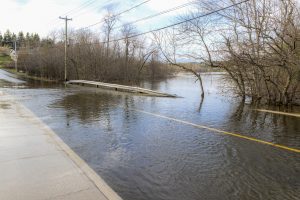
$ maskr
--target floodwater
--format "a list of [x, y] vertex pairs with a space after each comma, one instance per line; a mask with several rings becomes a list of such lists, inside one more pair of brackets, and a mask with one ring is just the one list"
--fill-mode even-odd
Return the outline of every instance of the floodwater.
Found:
[[[62, 85], [28, 81], [24, 82], [14, 82], [6, 78], [7, 74], [0, 71], [0, 90], [9, 93], [31, 110], [47, 124], [125, 200], [235, 200], [265, 199], [279, 200], [300, 199], [300, 154], [295, 152], [250, 140], [220, 133], [205, 127], [209, 127], [246, 136], [300, 150], [300, 118], [274, 114], [259, 112], [249, 105], [241, 103], [229, 93], [226, 92], [222, 74], [204, 74], [204, 81], [206, 96], [201, 104], [198, 84], [192, 76], [184, 74], [162, 81], [143, 83], [143, 87], [179, 95], [183, 98], [164, 98], [137, 96], [130, 94], [113, 92], [97, 89], [78, 87], [66, 87]], [[300, 108], [292, 108], [290, 112], [299, 112]], [[197, 127], [191, 124], [202, 125]], [[275, 107], [271, 109], [281, 110]]]

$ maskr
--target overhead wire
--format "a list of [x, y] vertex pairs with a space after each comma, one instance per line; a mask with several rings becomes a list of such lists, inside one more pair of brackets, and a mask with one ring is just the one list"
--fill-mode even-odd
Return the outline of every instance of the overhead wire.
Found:
[[[141, 36], [144, 35], [155, 32], [170, 28], [170, 27], [174, 27], [185, 23], [190, 22], [194, 20], [208, 16], [231, 8], [248, 2], [251, 0], [246, 0], [239, 2], [216, 10], [200, 15], [175, 23], [162, 27], [155, 29], [139, 33], [116, 39], [108, 41], [110, 42], [108, 43], [120, 41], [126, 39], [128, 39]], [[84, 44], [80, 44], [83, 45], [88, 45], [103, 44], [107, 43], [107, 41], [103, 41], [101, 42], [90, 43]]]
[[[64, 13], [59, 16], [66, 16], [74, 13], [74, 14], [81, 11], [82, 10], [90, 6], [96, 2], [97, 1], [99, 0], [90, 0], [86, 1], [79, 6]], [[51, 21], [51, 22], [55, 23], [52, 25], [55, 25], [59, 23], [58, 21], [54, 22], [54, 21], [58, 19], [56, 18]]]
[[[147, 0], [145, 1], [144, 1], [138, 4], [133, 6], [134, 7], [130, 7], [130, 8], [125, 10], [113, 15], [114, 16], [108, 17], [111, 18], [117, 17], [119, 16], [134, 9], [143, 5], [149, 2], [150, 1], [152, 0]], [[104, 19], [102, 19], [102, 20], [95, 23], [82, 28], [76, 29], [78, 30], [82, 30], [87, 29], [102, 23], [104, 22]]]
[[97, 1], [98, 0], [89, 0], [87, 1], [80, 6], [69, 11], [63, 14], [62, 15], [62, 16], [67, 15], [71, 15], [69, 14], [76, 12], [74, 13], [78, 12], [83, 9], [91, 5]]
[[[144, 1], [127, 9], [122, 11], [118, 13], [113, 15], [114, 16], [108, 17], [111, 18], [116, 17], [121, 15], [127, 12], [129, 12], [134, 9], [143, 5], [147, 3], [152, 0], [147, 0], [145, 1]], [[100, 20], [102, 21], [97, 22], [86, 27], [80, 28], [75, 30], [81, 30], [89, 28], [93, 26], [95, 26], [102, 23], [103, 21], [104, 23], [104, 20]], [[83, 4], [79, 7], [77, 9], [81, 7], [81, 9], [90, 5], [96, 1], [98, 0], [90, 0], [84, 3], [86, 4], [85, 5]], [[64, 14], [70, 14], [71, 12], [80, 11], [80, 10], [73, 9], [66, 13]], [[74, 16], [73, 15], [73, 19], [75, 17], [77, 17], [81, 15], [85, 13], [79, 13], [78, 15]], [[113, 0], [109, 0], [104, 3], [106, 4], [111, 1]], [[54, 23], [56, 24], [59, 22]], [[85, 3], [90, 3], [88, 4]], [[104, 7], [103, 5], [102, 8]], [[82, 7], [83, 6], [85, 7]]]
[[[135, 24], [139, 22], [154, 18], [171, 12], [184, 8], [193, 4], [197, 2], [198, 1], [193, 1], [188, 3], [187, 3], [174, 7], [170, 9], [165, 10], [151, 15], [138, 19], [130, 22], [128, 22], [122, 25], [116, 27], [111, 30], [113, 30], [121, 28], [125, 26]], [[100, 33], [102, 33], [101, 31]]]
[[[90, 9], [88, 10], [83, 10], [83, 12], [79, 13], [76, 15], [70, 15], [74, 18], [75, 18], [85, 14], [86, 13], [90, 12]], [[109, 0], [107, 1], [102, 4], [105, 4], [100, 7], [101, 9], [100, 10], [104, 9], [105, 7], [105, 5], [106, 7], [108, 3], [114, 0]], [[92, 8], [91, 9], [96, 8], [100, 5], [96, 5], [98, 6], [95, 6]]]
[[[245, 0], [238, 3], [235, 3], [231, 5], [215, 10], [198, 16], [185, 20], [175, 23], [159, 28], [155, 29], [140, 33], [135, 34], [120, 38], [108, 41], [111, 42], [115, 42], [136, 37], [159, 31], [172, 27], [180, 25], [185, 23], [190, 22], [196, 19], [202, 18], [228, 9], [236, 6], [241, 4], [249, 2], [251, 0]], [[99, 42], [86, 44], [84, 45], [102, 44], [104, 44], [108, 42], [106, 41], [102, 41], [104, 42]]]

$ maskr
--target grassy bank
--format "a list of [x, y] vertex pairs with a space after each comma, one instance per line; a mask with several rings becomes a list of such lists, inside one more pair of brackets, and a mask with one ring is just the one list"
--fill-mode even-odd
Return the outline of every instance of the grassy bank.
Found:
[[28, 79], [40, 81], [53, 82], [60, 82], [56, 80], [52, 80], [44, 78], [33, 76], [28, 75], [27, 73], [16, 71], [15, 69], [6, 67], [1, 67], [1, 66], [0, 64], [0, 69], [2, 69], [10, 73], [17, 75], [19, 77], [26, 79]]
[[0, 52], [0, 69], [1, 69], [16, 75], [19, 77], [26, 79], [36, 80], [40, 81], [55, 82], [59, 82], [55, 80], [51, 80], [44, 78], [39, 77], [31, 76], [26, 73], [18, 71], [18, 72], [13, 68], [9, 66], [11, 66], [13, 61], [10, 56]]
[[6, 66], [7, 65], [12, 62], [12, 61], [9, 55], [7, 55], [0, 53], [0, 67], [2, 68]]

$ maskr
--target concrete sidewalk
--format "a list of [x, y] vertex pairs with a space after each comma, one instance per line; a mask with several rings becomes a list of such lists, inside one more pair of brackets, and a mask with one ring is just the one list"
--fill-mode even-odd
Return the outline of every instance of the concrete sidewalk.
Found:
[[55, 133], [26, 108], [18, 103], [10, 96], [4, 94], [0, 92], [0, 199], [3, 200], [111, 200], [122, 200], [100, 177], [61, 140], [57, 137]]

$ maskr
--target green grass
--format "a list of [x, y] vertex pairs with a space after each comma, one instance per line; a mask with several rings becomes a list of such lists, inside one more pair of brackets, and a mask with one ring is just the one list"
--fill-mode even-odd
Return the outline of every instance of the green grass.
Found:
[[3, 70], [4, 70], [11, 73], [16, 75], [21, 78], [29, 79], [34, 80], [48, 82], [60, 82], [57, 80], [52, 80], [41, 77], [33, 76], [29, 75], [26, 73], [18, 71], [17, 73], [16, 69], [12, 68], [3, 68]]
[[12, 58], [11, 60], [10, 56], [6, 55], [1, 54], [3, 55], [0, 54], [0, 67], [5, 67], [5, 65], [10, 63], [11, 61], [12, 63]]
[[15, 70], [15, 68], [11, 68], [6, 66], [8, 64], [12, 62], [14, 62], [13, 61], [10, 56], [3, 54], [0, 51], [0, 69], [2, 68], [4, 70], [11, 73], [16, 75], [20, 77], [29, 79], [42, 81], [51, 82], [59, 82], [55, 80], [51, 80], [44, 78], [39, 77], [31, 76], [26, 73], [20, 72]]

